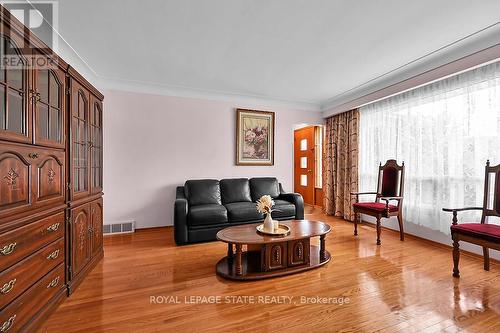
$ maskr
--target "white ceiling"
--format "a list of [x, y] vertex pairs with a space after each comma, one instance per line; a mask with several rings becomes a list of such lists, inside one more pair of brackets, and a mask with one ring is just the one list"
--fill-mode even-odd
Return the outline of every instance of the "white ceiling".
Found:
[[256, 97], [301, 103], [317, 107], [362, 87], [365, 83], [500, 21], [500, 1], [496, 0], [404, 0], [365, 1], [299, 0], [194, 0], [156, 1], [150, 0], [65, 0], [59, 2], [59, 33], [108, 87], [131, 85], [161, 89]]

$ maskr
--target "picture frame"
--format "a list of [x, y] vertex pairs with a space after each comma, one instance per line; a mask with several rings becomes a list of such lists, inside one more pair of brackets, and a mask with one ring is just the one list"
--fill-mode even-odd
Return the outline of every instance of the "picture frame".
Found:
[[270, 166], [274, 165], [274, 150], [275, 128], [275, 112], [244, 109], [236, 109], [237, 118], [236, 123], [236, 165], [241, 166]]

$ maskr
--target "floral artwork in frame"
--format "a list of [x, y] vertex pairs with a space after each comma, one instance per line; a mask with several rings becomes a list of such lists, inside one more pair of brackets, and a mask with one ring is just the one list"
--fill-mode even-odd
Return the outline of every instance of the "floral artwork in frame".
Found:
[[274, 165], [274, 144], [275, 116], [274, 112], [261, 111], [241, 109], [237, 109], [237, 135], [236, 140], [237, 144], [236, 151], [236, 165]]

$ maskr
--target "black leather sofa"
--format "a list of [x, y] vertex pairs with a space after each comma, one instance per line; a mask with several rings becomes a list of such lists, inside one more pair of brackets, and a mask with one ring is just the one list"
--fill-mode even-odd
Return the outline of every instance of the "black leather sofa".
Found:
[[275, 202], [276, 211], [272, 213], [272, 217], [277, 220], [298, 219], [304, 219], [304, 205], [302, 195], [294, 193], [285, 193], [281, 185], [276, 178], [240, 178], [234, 179], [213, 180], [209, 179], [199, 180], [187, 180], [184, 186], [177, 187], [174, 216], [174, 233], [175, 241], [177, 245], [216, 240], [216, 233], [220, 230], [229, 226], [263, 221], [264, 216], [257, 212], [255, 203], [263, 195], [270, 195]]

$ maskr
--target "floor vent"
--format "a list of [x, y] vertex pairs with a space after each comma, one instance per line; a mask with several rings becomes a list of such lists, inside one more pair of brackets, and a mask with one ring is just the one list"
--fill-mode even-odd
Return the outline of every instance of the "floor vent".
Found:
[[118, 234], [131, 233], [135, 232], [135, 221], [126, 221], [126, 222], [107, 224], [103, 225], [103, 234], [105, 235], [114, 234]]

